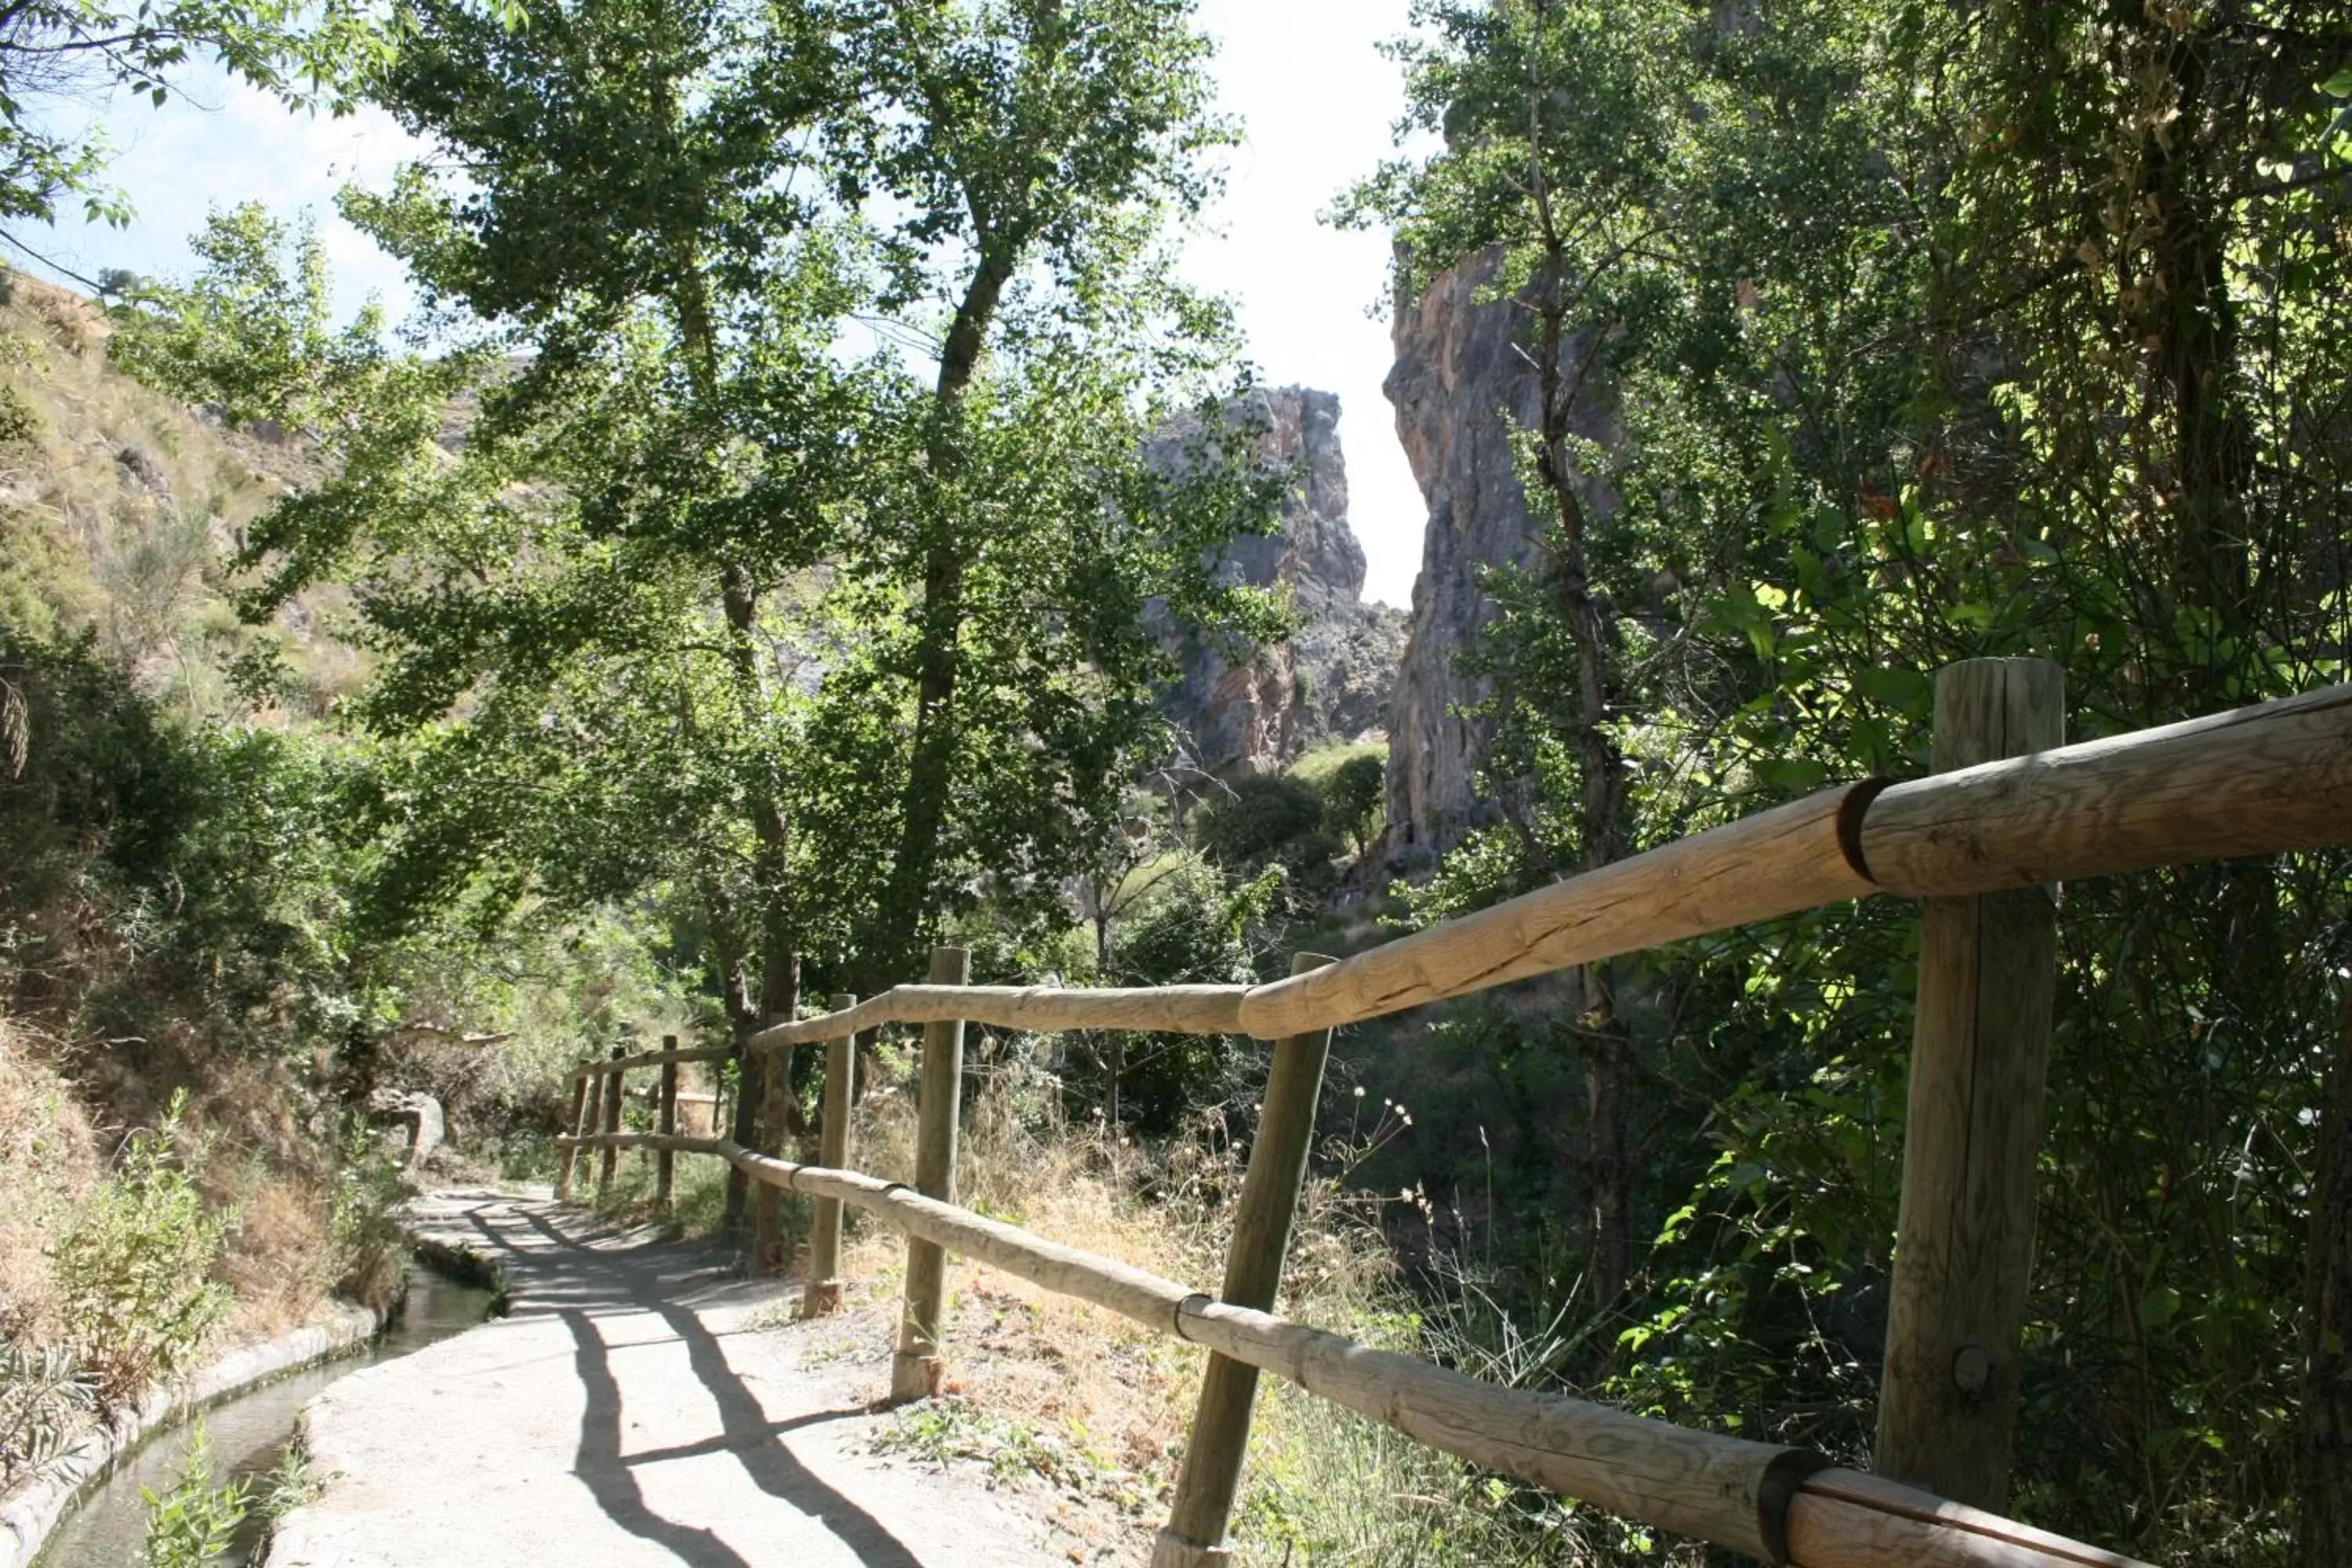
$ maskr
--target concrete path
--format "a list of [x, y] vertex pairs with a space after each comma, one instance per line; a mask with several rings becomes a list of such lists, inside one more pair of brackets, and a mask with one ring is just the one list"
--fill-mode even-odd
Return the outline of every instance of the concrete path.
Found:
[[857, 1346], [856, 1358], [806, 1367], [801, 1331], [747, 1328], [764, 1303], [790, 1300], [773, 1281], [730, 1282], [697, 1245], [649, 1243], [600, 1230], [576, 1208], [491, 1192], [447, 1192], [419, 1205], [420, 1230], [502, 1262], [512, 1303], [508, 1317], [337, 1383], [305, 1412], [313, 1472], [328, 1479], [321, 1497], [279, 1521], [268, 1568], [505, 1568], [546, 1563], [606, 1568], [682, 1563], [697, 1568], [992, 1568], [1066, 1563], [1039, 1520], [960, 1476], [870, 1457], [863, 1440], [877, 1419], [866, 1405], [887, 1386], [887, 1342]]

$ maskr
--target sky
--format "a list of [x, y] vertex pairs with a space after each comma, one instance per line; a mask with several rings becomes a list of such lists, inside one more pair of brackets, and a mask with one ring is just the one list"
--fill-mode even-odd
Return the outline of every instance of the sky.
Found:
[[[1244, 142], [1228, 154], [1225, 193], [1183, 254], [1189, 280], [1233, 298], [1262, 383], [1297, 384], [1339, 394], [1353, 526], [1368, 558], [1366, 597], [1407, 606], [1421, 558], [1425, 510], [1380, 388], [1391, 359], [1383, 301], [1390, 248], [1383, 234], [1339, 232], [1319, 220], [1339, 193], [1392, 153], [1391, 129], [1403, 104], [1398, 71], [1375, 46], [1405, 31], [1408, 0], [1200, 0], [1199, 25], [1221, 44], [1213, 68], [1223, 110], [1240, 121]], [[28, 228], [22, 237], [46, 258], [88, 278], [109, 267], [171, 278], [192, 270], [185, 238], [202, 226], [209, 208], [257, 200], [289, 219], [306, 209], [316, 216], [343, 309], [376, 294], [398, 319], [411, 300], [398, 266], [333, 214], [334, 192], [351, 181], [381, 188], [402, 162], [423, 150], [377, 110], [341, 120], [294, 114], [252, 89], [198, 72], [186, 79], [187, 94], [158, 109], [125, 97], [100, 117], [117, 155], [109, 178], [127, 193], [137, 216], [121, 231], [63, 216], [55, 231]]]

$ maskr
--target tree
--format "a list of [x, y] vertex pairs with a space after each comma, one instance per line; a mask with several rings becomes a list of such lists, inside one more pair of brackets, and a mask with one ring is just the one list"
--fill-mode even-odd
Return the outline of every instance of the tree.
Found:
[[[974, 397], [975, 381], [1009, 300], [1018, 313], [1001, 346], [1063, 356], [1087, 336], [1133, 330], [1144, 312], [1170, 311], [1188, 327], [1187, 354], [1211, 346], [1198, 304], [1149, 285], [1161, 217], [1194, 211], [1211, 187], [1200, 156], [1226, 134], [1207, 114], [1206, 42], [1190, 27], [1191, 0], [1008, 0], [970, 6], [943, 0], [893, 0], [841, 34], [855, 72], [916, 110], [897, 127], [869, 118], [852, 126], [879, 190], [908, 211], [889, 237], [908, 284], [949, 306], [922, 436], [926, 462], [903, 517], [913, 709], [888, 875], [860, 943], [876, 983], [910, 965], [942, 891], [958, 763], [991, 700], [965, 684], [982, 665], [970, 576], [987, 553], [986, 494], [972, 464], [988, 406]], [[1143, 601], [1102, 603], [1097, 626], [1131, 639]], [[1017, 296], [1025, 268], [1051, 288], [1024, 310]], [[1171, 602], [1180, 616], [1200, 614], [1196, 585]], [[1132, 303], [1104, 311], [1112, 280], [1136, 293]], [[1141, 489], [1152, 477], [1129, 465], [1129, 484]], [[1144, 651], [1129, 642], [1130, 666]]]
[[1323, 815], [1326, 830], [1349, 841], [1360, 856], [1367, 853], [1378, 831], [1378, 824], [1385, 795], [1386, 763], [1382, 753], [1370, 753], [1347, 758], [1323, 780]]
[[[1142, 465], [1142, 438], [1177, 401], [1219, 394], [1220, 314], [1142, 276], [1167, 184], [1189, 187], [1197, 53], [1178, 5], [786, 8], [755, 26], [660, 0], [587, 0], [510, 31], [458, 5], [404, 9], [402, 56], [371, 89], [463, 180], [408, 170], [389, 193], [348, 195], [346, 211], [404, 259], [436, 307], [469, 326], [461, 353], [410, 357], [305, 328], [306, 297], [251, 237], [129, 334], [132, 362], [230, 393], [280, 363], [236, 418], [348, 385], [419, 394], [318, 428], [341, 467], [255, 529], [247, 561], [268, 574], [250, 607], [260, 613], [308, 581], [352, 577], [384, 668], [359, 716], [411, 745], [411, 781], [382, 803], [395, 839], [387, 913], [464, 889], [490, 906], [528, 894], [593, 899], [667, 888], [708, 949], [740, 1028], [782, 1005], [793, 954], [866, 988], [904, 976], [908, 944], [945, 911], [981, 897], [1045, 905], [1163, 732], [1147, 699], [1161, 658], [1138, 612], [1156, 596], [1192, 618], [1265, 618], [1253, 596], [1218, 587], [1203, 564], [1233, 530], [1270, 520], [1277, 480], [1235, 457], [1169, 478]], [[428, 386], [471, 388], [462, 441], [423, 431]], [[1021, 77], [1024, 120], [990, 121], [971, 100], [1003, 70]], [[919, 313], [941, 289], [954, 299], [945, 338], [929, 338]], [[927, 343], [942, 357], [935, 377], [912, 362]]]
[[[1591, 363], [1611, 438], [1575, 450], [1600, 508], [1584, 517], [1588, 593], [1612, 644], [1629, 842], [1671, 837], [1827, 781], [1921, 765], [1933, 668], [1970, 654], [2042, 653], [2064, 663], [2078, 739], [2340, 679], [2352, 637], [2338, 517], [2347, 459], [2346, 254], [2326, 244], [2352, 192], [2337, 70], [2352, 38], [2331, 9], [2189, 6], [2143, 16], [2073, 4], [1976, 12], [1874, 3], [1729, 13], [1529, 4], [1423, 6], [1430, 32], [1404, 54], [1421, 122], [1448, 136], [1437, 158], [1385, 173], [1364, 197], [1400, 224], [1411, 278], [1496, 242], [1531, 258], [1502, 286], [1529, 321], [1530, 379], [1550, 377], [1543, 317], [1561, 296], [1533, 263], [1565, 255], [1567, 375]], [[2070, 888], [2020, 1494], [2051, 1523], [2158, 1555], [2280, 1552], [2292, 1487], [2282, 1435], [2299, 1373], [2274, 1351], [2333, 1253], [2305, 1249], [2321, 1064], [2336, 1047], [2334, 962], [2347, 914], [2340, 856]], [[1632, 1197], [1665, 1226], [1621, 1389], [1696, 1413], [1843, 1412], [1863, 1436], [1893, 1194], [1912, 959], [1901, 919], [1866, 908], [1630, 965], [1643, 1175]], [[1464, 846], [1423, 897], [1432, 913], [1498, 897], [1580, 863], [1591, 839], [1588, 626], [1555, 568], [1491, 578], [1497, 741], [1487, 781], [1507, 820]], [[1545, 420], [1528, 432], [1540, 495]]]
[[[1531, 0], [1493, 6], [1438, 0], [1415, 11], [1444, 42], [1402, 45], [1415, 121], [1447, 136], [1448, 149], [1419, 165], [1393, 164], [1355, 196], [1359, 213], [1377, 213], [1397, 223], [1404, 293], [1489, 248], [1502, 255], [1497, 291], [1525, 313], [1524, 349], [1536, 378], [1536, 420], [1518, 433], [1528, 497], [1548, 523], [1545, 584], [1566, 637], [1573, 703], [1562, 716], [1580, 803], [1570, 827], [1574, 866], [1591, 871], [1620, 858], [1633, 847], [1627, 769], [1618, 729], [1626, 717], [1622, 639], [1595, 576], [1603, 516], [1585, 472], [1591, 455], [1576, 428], [1604, 387], [1622, 332], [1644, 304], [1643, 274], [1660, 222], [1646, 198], [1674, 158], [1674, 106], [1687, 89], [1689, 14], [1680, 5]], [[1606, 963], [1584, 966], [1576, 1032], [1587, 1079], [1591, 1274], [1599, 1298], [1613, 1300], [1632, 1276], [1633, 1242], [1627, 1100], [1628, 1035], [1618, 1016], [1619, 966]]]

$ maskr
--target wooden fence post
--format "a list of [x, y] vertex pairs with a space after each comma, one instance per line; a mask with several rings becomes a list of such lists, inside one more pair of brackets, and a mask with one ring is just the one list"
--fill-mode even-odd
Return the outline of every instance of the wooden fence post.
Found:
[[[920, 1072], [916, 1187], [922, 1195], [954, 1203], [963, 1037], [961, 1020], [925, 1025]], [[934, 1243], [909, 1237], [902, 1321], [892, 1373], [892, 1399], [899, 1401], [930, 1397], [938, 1393], [943, 1370], [940, 1347], [945, 1281], [945, 1252]], [[928, 978], [932, 984], [963, 985], [970, 982], [970, 952], [964, 948], [935, 947]]]
[[[677, 1129], [677, 1102], [678, 1085], [678, 1064], [671, 1060], [661, 1065], [656, 1127], [659, 1133], [666, 1137], [675, 1135]], [[656, 1152], [656, 1208], [666, 1216], [672, 1209], [674, 1177], [674, 1151], [665, 1147]], [[667, 1034], [661, 1038], [665, 1053], [677, 1049], [677, 1037]]]
[[[584, 1079], [588, 1089], [580, 1132], [583, 1136], [593, 1136], [602, 1131], [604, 1074], [592, 1074]], [[579, 1173], [584, 1182], [587, 1175], [589, 1151], [582, 1150], [583, 1165]]]
[[[1904, 1179], [1874, 1461], [1877, 1472], [1983, 1510], [2001, 1511], [2006, 1500], [2019, 1404], [2019, 1349], [2033, 1245], [2036, 1171], [2056, 976], [2055, 889], [2028, 889], [1922, 901], [1920, 968], [1907, 1101]], [[2016, 658], [1967, 660], [1943, 668], [1937, 680], [1932, 765], [1939, 773], [2063, 744], [2063, 671], [2046, 660]]]
[[[749, 1146], [770, 1156], [782, 1156], [792, 1055], [796, 1047], [788, 1045], [767, 1052], [760, 1065], [759, 1110], [755, 1121], [755, 1141]], [[763, 1183], [755, 1184], [751, 1196], [752, 1226], [751, 1271], [757, 1276], [783, 1273], [787, 1264], [781, 1240], [781, 1192], [775, 1186]]]
[[[1276, 1041], [1261, 1114], [1237, 1207], [1220, 1300], [1266, 1312], [1274, 1308], [1313, 1139], [1318, 1104], [1332, 1036], [1328, 1029]], [[1213, 1353], [1209, 1359], [1168, 1526], [1155, 1539], [1150, 1568], [1210, 1568], [1234, 1560], [1224, 1540], [1246, 1447], [1258, 1376], [1255, 1367]], [[1298, 975], [1337, 961], [1322, 954], [1298, 953], [1290, 972]]]
[[[839, 1197], [825, 1196], [814, 1200], [808, 1269], [800, 1312], [804, 1318], [828, 1314], [840, 1309], [843, 1284], [839, 1278], [839, 1254], [845, 1211]], [[849, 1131], [856, 1056], [854, 1034], [826, 1042], [819, 1164], [830, 1170], [846, 1170], [849, 1158]], [[834, 994], [826, 1010], [838, 1013], [856, 1005], [855, 994]]]
[[[624, 1074], [618, 1070], [604, 1074], [602, 1096], [602, 1130], [606, 1135], [617, 1134], [621, 1128]], [[600, 1150], [598, 1199], [600, 1203], [607, 1197], [614, 1176], [617, 1149], [609, 1142]], [[623, 1046], [614, 1045], [610, 1051], [611, 1058], [617, 1059], [625, 1054]]]
[[[575, 1138], [584, 1135], [590, 1129], [592, 1112], [589, 1106], [590, 1078], [583, 1077], [574, 1079], [573, 1101], [570, 1121], [570, 1134]], [[566, 1144], [560, 1151], [558, 1177], [554, 1191], [558, 1199], [568, 1201], [572, 1194], [572, 1182], [578, 1152], [577, 1145]]]

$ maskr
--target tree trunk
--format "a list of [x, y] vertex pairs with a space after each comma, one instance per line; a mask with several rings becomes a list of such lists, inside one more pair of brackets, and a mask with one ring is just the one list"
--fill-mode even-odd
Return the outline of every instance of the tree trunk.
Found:
[[[860, 957], [859, 994], [871, 995], [914, 976], [932, 914], [941, 838], [948, 818], [958, 732], [952, 708], [961, 669], [964, 576], [976, 541], [949, 515], [925, 518], [924, 599], [918, 615], [917, 701], [906, 786], [900, 801], [898, 841], [884, 898], [871, 918]], [[987, 331], [1019, 254], [1019, 242], [991, 237], [983, 226], [979, 262], [945, 340], [932, 416], [931, 466], [945, 513], [952, 509], [952, 488], [963, 467], [963, 448], [957, 425], [965, 394], [977, 370]]]
[[2305, 1352], [2300, 1446], [2299, 1568], [2338, 1568], [2352, 1561], [2352, 994], [2347, 994], [2322, 1111], [2306, 1285]]
[[[1578, 825], [1583, 870], [1598, 869], [1623, 857], [1627, 838], [1624, 760], [1608, 726], [1616, 687], [1610, 627], [1591, 591], [1587, 521], [1569, 457], [1571, 419], [1585, 377], [1570, 378], [1563, 360], [1568, 349], [1565, 248], [1555, 244], [1538, 279], [1537, 361], [1541, 405], [1538, 475], [1554, 507], [1559, 531], [1551, 560], [1554, 592], [1576, 653], [1578, 685], [1573, 736], [1580, 777]], [[1585, 1178], [1590, 1235], [1589, 1278], [1598, 1306], [1613, 1305], [1631, 1278], [1633, 1246], [1628, 1122], [1629, 1037], [1617, 1013], [1617, 965], [1602, 962], [1582, 970], [1582, 1005], [1577, 1026], [1590, 1119]]]
[[[2245, 499], [2254, 482], [2254, 440], [2236, 387], [2237, 312], [2224, 268], [2231, 226], [2218, 148], [2198, 130], [2210, 113], [2210, 40], [2179, 41], [2160, 33], [2142, 37], [2139, 47], [2168, 60], [2179, 113], [2145, 134], [2142, 150], [2144, 194], [2156, 221], [2141, 333], [2155, 348], [2158, 397], [2168, 394], [2169, 406], [2155, 416], [2170, 425], [2170, 594], [2176, 603], [2210, 611], [2221, 634], [2242, 633], [2251, 614], [2251, 565]], [[2209, 681], [2227, 673], [2214, 668], [2200, 673]]]
[[[820, 1054], [813, 1050], [792, 1049], [772, 1058], [784, 1074], [785, 1085], [780, 1128], [768, 1130], [772, 1136], [780, 1131], [805, 1143], [815, 1132], [808, 1120], [800, 1098], [820, 1063]], [[789, 1020], [796, 1018], [801, 991], [801, 955], [779, 946], [767, 954], [763, 967], [762, 1011], [766, 1018]]]
[[[750, 993], [743, 958], [735, 953], [722, 953], [721, 989], [730, 1026], [730, 1038], [736, 1049], [739, 1072], [737, 1093], [730, 1121], [724, 1133], [740, 1143], [749, 1141], [759, 1096], [758, 1058], [741, 1047], [758, 1027], [758, 1018]], [[750, 1181], [742, 1172], [730, 1164], [726, 1181], [723, 1226], [729, 1231], [739, 1232], [746, 1221]]]

